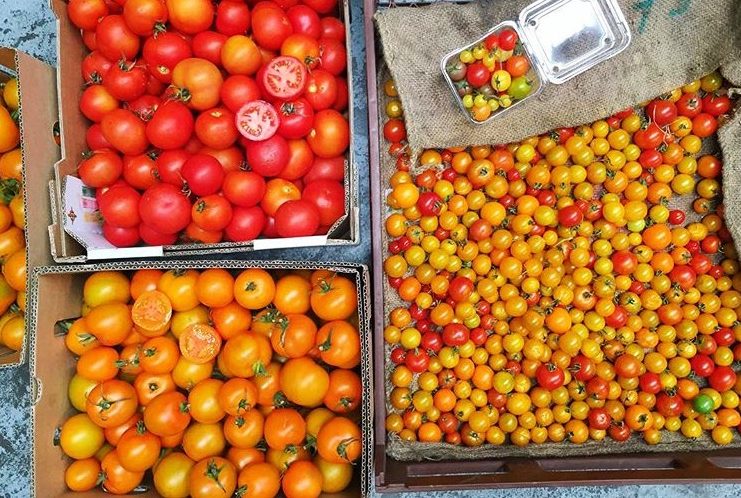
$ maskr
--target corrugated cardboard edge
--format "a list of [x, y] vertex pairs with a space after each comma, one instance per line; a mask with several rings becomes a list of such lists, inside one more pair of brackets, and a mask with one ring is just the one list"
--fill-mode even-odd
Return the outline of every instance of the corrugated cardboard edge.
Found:
[[[37, 375], [36, 343], [40, 336], [36, 326], [38, 316], [41, 311], [38, 290], [38, 282], [44, 275], [75, 274], [109, 270], [122, 271], [132, 271], [142, 269], [160, 269], [164, 270], [185, 268], [198, 269], [217, 268], [232, 269], [261, 268], [267, 270], [296, 269], [315, 270], [324, 269], [353, 275], [358, 291], [358, 325], [361, 338], [361, 360], [362, 396], [361, 413], [363, 441], [363, 449], [359, 466], [360, 476], [360, 497], [370, 496], [372, 486], [374, 445], [373, 424], [374, 417], [373, 386], [373, 362], [371, 310], [370, 275], [367, 265], [347, 262], [319, 262], [227, 260], [218, 261], [198, 260], [167, 260], [159, 261], [89, 264], [77, 265], [45, 266], [37, 267], [32, 271], [30, 286], [28, 290], [29, 305], [26, 319], [31, 332], [27, 337], [31, 378], [31, 431], [33, 442], [31, 457], [33, 463], [30, 469], [31, 489], [31, 497], [48, 498], [36, 491], [37, 477], [36, 465], [38, 448], [36, 425], [37, 410], [43, 408], [42, 400], [44, 396], [60, 395], [66, 397], [67, 393], [45, 393]], [[109, 496], [100, 491], [94, 496]]]
[[[55, 72], [54, 68], [21, 51], [7, 47], [0, 47], [3, 62], [16, 72], [19, 84], [19, 115], [20, 145], [22, 156], [22, 185], [24, 196], [24, 207], [26, 218], [25, 239], [26, 264], [28, 268], [51, 263], [49, 243], [43, 228], [48, 222], [50, 204], [46, 192], [48, 178], [51, 178], [51, 167], [59, 157], [59, 149], [54, 140], [53, 126], [57, 119], [57, 103], [54, 84]], [[26, 363], [26, 344], [30, 329], [26, 321], [26, 338], [20, 351], [12, 352], [7, 348], [0, 348], [0, 369], [12, 367]], [[27, 270], [27, 289], [30, 288], [31, 272]]]
[[[52, 255], [55, 262], [68, 264], [89, 261], [85, 249], [70, 235], [64, 230], [62, 187], [65, 175], [75, 173], [78, 159], [86, 148], [84, 129], [89, 125], [77, 107], [82, 92], [80, 64], [87, 51], [79, 36], [79, 30], [71, 24], [66, 14], [66, 3], [62, 0], [49, 0], [51, 8], [56, 18], [58, 66], [57, 73], [57, 87], [60, 116], [60, 127], [62, 138], [62, 157], [54, 167], [55, 174], [54, 203], [58, 215], [48, 228]], [[358, 140], [355, 123], [355, 103], [358, 92], [366, 91], [362, 85], [353, 85], [350, 24], [350, 0], [341, 0], [343, 5], [341, 12], [345, 24], [347, 56], [348, 106], [348, 119], [351, 131], [344, 178], [346, 196], [345, 201], [346, 213], [330, 227], [326, 241], [319, 246], [356, 245], [360, 242], [359, 170], [355, 155], [355, 147]], [[164, 247], [163, 257], [182, 256], [201, 256], [272, 249], [272, 245], [267, 241], [254, 246], [252, 242], [245, 243], [225, 242], [211, 245], [197, 244], [182, 244]], [[123, 248], [115, 252], [111, 258], [122, 259], [134, 259]], [[294, 244], [290, 247], [316, 247], [316, 242]]]

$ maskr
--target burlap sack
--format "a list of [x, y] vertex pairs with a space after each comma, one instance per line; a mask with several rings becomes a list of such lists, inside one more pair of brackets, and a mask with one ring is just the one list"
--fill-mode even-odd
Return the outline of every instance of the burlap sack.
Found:
[[728, 73], [741, 74], [739, 31], [739, 8], [741, 0], [684, 1], [670, 0], [618, 0], [629, 23], [633, 38], [631, 45], [622, 53], [561, 85], [547, 84], [539, 97], [522, 102], [518, 107], [482, 125], [472, 125], [458, 107], [441, 73], [440, 62], [444, 55], [473, 41], [503, 20], [516, 19], [520, 10], [533, 0], [479, 0], [474, 3], [463, 5], [444, 2], [422, 7], [398, 7], [381, 10], [375, 15], [384, 53], [400, 94], [405, 114], [408, 140], [413, 150], [425, 148], [458, 146], [462, 144], [494, 144], [510, 142], [563, 126], [574, 126], [600, 118], [668, 91], [733, 61]]

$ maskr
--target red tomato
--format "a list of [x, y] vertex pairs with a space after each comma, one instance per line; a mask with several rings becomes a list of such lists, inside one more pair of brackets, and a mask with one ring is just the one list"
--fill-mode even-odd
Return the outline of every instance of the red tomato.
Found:
[[307, 185], [312, 182], [321, 179], [335, 180], [336, 181], [342, 182], [344, 178], [345, 168], [345, 158], [341, 156], [340, 157], [328, 158], [315, 157], [311, 168], [302, 179]]
[[634, 133], [633, 138], [634, 142], [642, 149], [653, 149], [659, 146], [663, 141], [665, 136], [663, 131], [655, 122], [651, 122], [645, 129], [640, 129]]
[[175, 149], [171, 150], [166, 150], [159, 154], [155, 162], [157, 176], [162, 182], [171, 184], [178, 187], [182, 186], [183, 181], [180, 173], [183, 165], [191, 155], [182, 149]]
[[391, 142], [400, 142], [406, 139], [406, 131], [404, 121], [400, 119], [393, 118], [388, 120], [384, 125], [383, 131], [384, 137], [387, 140]]
[[674, 121], [677, 117], [677, 106], [669, 100], [657, 99], [650, 102], [646, 107], [646, 113], [647, 117], [660, 126], [665, 126]]
[[186, 105], [178, 101], [171, 100], [158, 107], [151, 119], [146, 126], [146, 135], [150, 143], [154, 146], [161, 149], [178, 149], [184, 147], [190, 139], [194, 129], [194, 119], [192, 114]]
[[678, 100], [676, 104], [679, 115], [692, 118], [698, 115], [702, 110], [702, 102], [699, 96], [695, 93], [684, 93]]
[[120, 156], [113, 152], [105, 150], [90, 153], [78, 166], [78, 175], [86, 185], [95, 188], [107, 187], [113, 184], [120, 176], [123, 170], [123, 164]]
[[482, 62], [476, 62], [469, 65], [466, 71], [466, 79], [471, 86], [475, 88], [478, 88], [489, 83], [491, 76], [491, 72]]
[[216, 11], [215, 27], [217, 31], [228, 36], [247, 33], [250, 27], [250, 22], [251, 18], [249, 8], [240, 0], [225, 0], [218, 4]]
[[138, 227], [132, 227], [126, 228], [113, 226], [108, 223], [104, 222], [102, 226], [102, 232], [107, 241], [114, 245], [116, 247], [131, 247], [137, 245], [140, 239]]
[[195, 35], [192, 40], [193, 48], [193, 56], [201, 58], [218, 65], [222, 64], [222, 59], [221, 55], [224, 47], [228, 39], [227, 35], [213, 31], [203, 31]]
[[144, 190], [157, 183], [156, 170], [156, 166], [155, 162], [149, 154], [142, 154], [137, 156], [125, 156], [123, 160], [123, 177], [126, 182], [133, 187], [140, 190]]
[[287, 10], [286, 14], [292, 27], [294, 33], [305, 34], [318, 40], [321, 35], [322, 31], [319, 17], [316, 11], [305, 5], [295, 5]]
[[134, 227], [139, 224], [140, 218], [138, 208], [140, 201], [140, 196], [138, 192], [130, 186], [124, 185], [118, 185], [110, 188], [100, 195], [98, 202], [99, 209], [104, 220], [109, 224], [115, 227], [127, 228]]
[[518, 39], [518, 35], [514, 30], [510, 29], [506, 29], [499, 33], [498, 40], [499, 46], [502, 50], [509, 51], [514, 49]]
[[84, 90], [80, 98], [80, 109], [83, 115], [90, 120], [97, 123], [101, 121], [105, 115], [115, 110], [119, 107], [119, 102], [101, 85], [91, 85]]
[[279, 135], [273, 135], [272, 137], [258, 142], [246, 140], [244, 144], [246, 153], [247, 162], [254, 172], [266, 177], [278, 176], [287, 165], [290, 158], [290, 149], [287, 141]]
[[670, 211], [668, 220], [670, 224], [676, 225], [680, 225], [684, 224], [686, 217], [685, 213], [682, 210], [676, 209]]
[[306, 140], [302, 139], [288, 140], [289, 152], [289, 159], [287, 165], [280, 171], [279, 177], [289, 180], [298, 180], [304, 176], [312, 166], [314, 155]]
[[83, 30], [94, 30], [100, 19], [109, 13], [109, 8], [104, 0], [70, 0], [67, 6], [67, 13], [70, 20], [74, 25]]
[[203, 154], [195, 154], [188, 159], [182, 166], [181, 173], [183, 179], [191, 192], [198, 196], [205, 196], [217, 193], [221, 188], [225, 174], [221, 165], [216, 159], [209, 155]]
[[343, 43], [334, 39], [329, 38], [320, 40], [321, 63], [321, 67], [325, 70], [336, 76], [341, 74], [347, 68], [347, 52]]
[[701, 138], [707, 137], [713, 134], [717, 131], [718, 125], [716, 118], [712, 115], [708, 113], [702, 112], [693, 118], [692, 123], [692, 133]]
[[646, 372], [639, 377], [639, 385], [641, 390], [653, 394], [658, 394], [662, 389], [660, 377], [658, 374], [651, 372]]
[[227, 199], [220, 195], [213, 194], [201, 198], [195, 201], [192, 207], [191, 214], [194, 223], [204, 230], [209, 231], [221, 231], [230, 223], [232, 216], [232, 207], [230, 203]]
[[669, 274], [670, 279], [675, 283], [679, 284], [680, 287], [686, 291], [693, 287], [697, 278], [695, 270], [690, 265], [675, 265]]
[[315, 205], [307, 200], [292, 200], [281, 205], [275, 213], [275, 220], [278, 233], [281, 237], [294, 237], [314, 235], [319, 227], [321, 218], [318, 210]]
[[350, 138], [349, 126], [347, 120], [338, 112], [334, 110], [329, 109], [318, 112], [315, 116], [314, 127], [306, 138], [315, 155], [324, 158], [331, 158], [344, 154], [349, 146]]
[[702, 108], [704, 112], [716, 117], [730, 112], [731, 102], [727, 95], [719, 95], [712, 93], [705, 95], [702, 99]]
[[222, 103], [230, 110], [236, 113], [245, 103], [260, 99], [261, 95], [260, 89], [254, 79], [245, 75], [238, 74], [229, 76], [222, 85], [220, 95]]
[[97, 50], [104, 56], [112, 61], [117, 61], [121, 59], [132, 60], [137, 57], [140, 47], [140, 38], [130, 29], [121, 15], [110, 15], [105, 17], [99, 22], [95, 28], [95, 37]]
[[656, 409], [663, 417], [672, 417], [680, 415], [684, 407], [684, 400], [677, 394], [668, 394], [665, 392], [661, 392], [656, 397]]
[[266, 223], [266, 219], [265, 214], [259, 206], [247, 207], [241, 207], [237, 206], [233, 208], [232, 219], [225, 229], [226, 238], [232, 241], [239, 242], [252, 240], [257, 238], [263, 230]]
[[321, 34], [320, 38], [335, 39], [339, 41], [345, 41], [347, 37], [346, 30], [344, 23], [335, 17], [323, 17], [321, 20]]
[[132, 112], [125, 109], [116, 109], [104, 115], [101, 121], [101, 127], [103, 135], [110, 144], [125, 155], [138, 155], [144, 153], [149, 143], [146, 136], [146, 124]]
[[164, 24], [168, 18], [168, 12], [165, 3], [161, 0], [127, 0], [123, 7], [123, 15], [127, 25], [134, 33], [140, 36], [148, 36], [152, 34], [158, 24]]
[[153, 116], [158, 107], [164, 103], [159, 97], [147, 94], [145, 94], [131, 101], [127, 102], [125, 107], [133, 112], [141, 119], [147, 123]]
[[269, 95], [275, 98], [286, 99], [291, 99], [301, 94], [304, 90], [307, 84], [308, 75], [305, 65], [300, 61], [294, 57], [288, 56], [278, 56], [267, 64], [260, 73], [261, 79], [261, 83]]
[[611, 424], [612, 419], [608, 412], [605, 408], [592, 408], [589, 413], [588, 417], [589, 427], [600, 430], [605, 430], [609, 428]]
[[320, 215], [320, 226], [330, 226], [345, 213], [345, 193], [344, 186], [339, 182], [332, 180], [317, 180], [306, 184], [302, 193], [302, 198], [307, 200], [314, 204], [318, 210]]
[[292, 25], [284, 11], [276, 5], [268, 7], [252, 11], [252, 23], [253, 37], [258, 44], [268, 50], [277, 51], [279, 50], [283, 42], [293, 31]]
[[336, 101], [338, 91], [336, 78], [330, 73], [322, 69], [312, 71], [308, 78], [304, 96], [316, 111], [331, 108]]
[[721, 393], [729, 390], [736, 384], [736, 374], [732, 368], [728, 366], [717, 366], [708, 378], [708, 382], [711, 387]]
[[264, 141], [274, 136], [278, 129], [279, 125], [279, 119], [278, 114], [275, 109], [270, 103], [260, 100], [255, 100], [245, 104], [239, 109], [235, 115], [235, 120], [236, 128], [243, 137], [251, 141]]
[[304, 98], [299, 98], [294, 100], [284, 102], [279, 106], [278, 111], [279, 119], [280, 123], [277, 132], [287, 139], [296, 139], [304, 137], [311, 131], [314, 119], [314, 111], [308, 101]]
[[207, 111], [202, 112], [197, 118], [195, 122], [195, 133], [198, 138], [205, 146], [217, 149], [224, 149], [234, 144], [238, 137], [239, 133], [235, 125], [235, 118], [233, 113], [227, 109], [222, 107], [218, 107]]
[[161, 234], [175, 234], [184, 229], [191, 222], [191, 208], [190, 203], [180, 189], [168, 183], [158, 183], [146, 190], [140, 199], [138, 212], [144, 225]]
[[690, 364], [693, 372], [697, 375], [704, 378], [708, 377], [712, 374], [715, 369], [715, 364], [711, 357], [705, 354], [698, 354], [690, 359]]
[[583, 220], [583, 214], [581, 210], [575, 205], [571, 205], [560, 209], [558, 212], [558, 220], [561, 225], [565, 227], [573, 227], [579, 225]]
[[83, 59], [81, 67], [82, 76], [85, 83], [92, 83], [99, 84], [103, 82], [103, 79], [113, 64], [113, 63], [104, 56], [98, 51], [92, 51]]
[[246, 207], [256, 206], [261, 200], [266, 190], [266, 183], [263, 177], [256, 173], [251, 171], [231, 171], [226, 174], [222, 187], [223, 194], [231, 203], [237, 206]]

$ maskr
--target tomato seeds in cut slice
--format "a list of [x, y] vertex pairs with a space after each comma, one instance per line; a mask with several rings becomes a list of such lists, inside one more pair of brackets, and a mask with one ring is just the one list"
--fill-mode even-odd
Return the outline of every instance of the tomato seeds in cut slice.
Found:
[[274, 107], [269, 103], [261, 100], [255, 100], [243, 105], [235, 115], [235, 123], [242, 136], [249, 140], [256, 141], [261, 141], [269, 139], [277, 132], [279, 125], [279, 119], [278, 114]]
[[308, 77], [307, 69], [303, 63], [294, 57], [290, 56], [278, 56], [267, 64], [262, 72], [262, 84], [268, 94], [276, 98], [285, 99], [290, 99], [299, 96], [304, 90]]

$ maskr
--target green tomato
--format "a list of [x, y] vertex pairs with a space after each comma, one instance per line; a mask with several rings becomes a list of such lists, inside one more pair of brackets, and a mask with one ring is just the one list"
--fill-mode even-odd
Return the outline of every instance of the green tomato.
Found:
[[511, 101], [513, 100], [510, 96], [505, 94], [500, 97], [499, 98], [500, 105], [502, 108], [506, 108], [511, 106], [513, 102]]
[[488, 100], [488, 103], [492, 111], [495, 111], [499, 109], [500, 105], [499, 100], [495, 98], [492, 98]]
[[473, 102], [475, 107], [482, 107], [486, 105], [487, 105], [487, 99], [485, 95], [481, 94], [480, 94], [475, 97]]
[[473, 106], [474, 102], [474, 98], [471, 94], [467, 94], [462, 97], [462, 101], [465, 108], [469, 109]]
[[705, 414], [709, 413], [713, 410], [714, 406], [714, 402], [712, 398], [708, 395], [704, 394], [700, 394], [694, 398], [693, 403], [693, 407], [698, 413]]
[[531, 93], [532, 89], [532, 82], [528, 80], [526, 76], [520, 76], [513, 79], [507, 91], [508, 95], [514, 100], [518, 100], [522, 99], [526, 97]]

